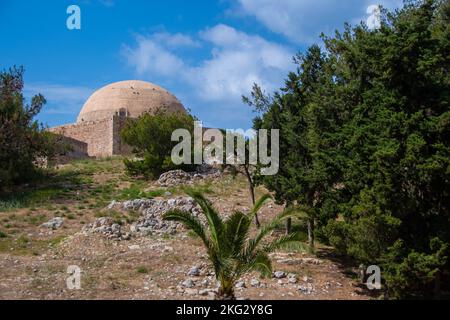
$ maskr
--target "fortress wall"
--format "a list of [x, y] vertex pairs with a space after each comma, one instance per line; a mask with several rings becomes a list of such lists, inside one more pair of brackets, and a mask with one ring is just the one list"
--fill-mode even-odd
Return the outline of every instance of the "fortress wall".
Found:
[[60, 155], [58, 155], [54, 160], [56, 163], [61, 164], [67, 163], [74, 159], [83, 159], [88, 157], [88, 147], [87, 143], [68, 137], [64, 136], [61, 136], [61, 142], [66, 145], [68, 145], [72, 148], [64, 154]]
[[113, 119], [109, 118], [110, 119], [101, 120], [93, 122], [88, 122], [66, 125], [53, 128], [50, 129], [51, 132], [58, 134], [83, 142], [87, 144], [87, 154], [92, 157], [105, 157], [113, 155], [114, 136], [113, 135]]

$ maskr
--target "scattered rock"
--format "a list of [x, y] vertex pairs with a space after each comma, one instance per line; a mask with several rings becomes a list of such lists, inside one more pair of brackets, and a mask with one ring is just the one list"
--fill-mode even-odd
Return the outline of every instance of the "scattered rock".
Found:
[[96, 219], [93, 223], [89, 224], [82, 229], [86, 233], [97, 233], [105, 235], [108, 239], [115, 240], [129, 240], [131, 236], [129, 233], [123, 233], [121, 225], [115, 223], [111, 218], [107, 217], [103, 217]]
[[189, 295], [195, 295], [199, 294], [199, 291], [197, 289], [187, 288], [185, 291], [186, 294]]
[[195, 284], [193, 280], [191, 279], [185, 279], [187, 280], [183, 281], [181, 285], [186, 288], [191, 288], [195, 286]]
[[235, 285], [235, 287], [241, 289], [246, 288], [245, 282], [243, 281], [238, 281]]
[[140, 246], [138, 245], [132, 245], [127, 247], [131, 250], [139, 250], [140, 248]]
[[207, 290], [209, 289], [202, 289], [198, 291], [199, 295], [203, 296], [207, 296], [209, 291]]
[[297, 282], [297, 278], [295, 274], [289, 274], [288, 277], [288, 282], [292, 284], [298, 283]]
[[300, 259], [286, 258], [284, 259], [277, 260], [277, 263], [281, 264], [292, 265], [297, 265], [302, 263], [302, 261]]
[[42, 224], [41, 226], [47, 228], [54, 230], [61, 228], [63, 224], [64, 220], [63, 218], [59, 217], [55, 217], [53, 218], [47, 222]]
[[205, 279], [201, 281], [201, 285], [204, 286], [208, 286], [210, 282], [209, 281], [208, 279]]
[[116, 206], [117, 203], [114, 199], [107, 207], [108, 210], [113, 210]]
[[165, 246], [163, 249], [164, 254], [165, 253], [169, 252], [173, 252], [174, 251], [173, 247], [169, 246]]
[[253, 279], [250, 281], [250, 285], [253, 287], [259, 287], [260, 285], [260, 281], [257, 279]]
[[318, 265], [323, 263], [323, 261], [319, 259], [315, 258], [302, 258], [301, 262], [302, 261], [304, 263]]
[[200, 271], [199, 267], [195, 266], [194, 266], [188, 271], [187, 275], [189, 276], [193, 276], [196, 277], [200, 275]]
[[286, 277], [286, 273], [283, 271], [277, 271], [273, 273], [273, 276], [278, 279], [281, 279]]
[[309, 282], [306, 286], [302, 285], [301, 285], [298, 287], [300, 292], [303, 294], [309, 295], [313, 293], [314, 289], [312, 285]]
[[217, 289], [213, 289], [207, 288], [209, 289], [203, 289], [199, 290], [198, 294], [202, 296], [215, 296], [217, 292]]

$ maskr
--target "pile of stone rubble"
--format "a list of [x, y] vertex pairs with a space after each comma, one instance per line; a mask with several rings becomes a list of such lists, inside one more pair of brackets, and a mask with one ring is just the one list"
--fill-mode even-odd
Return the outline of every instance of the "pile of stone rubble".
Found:
[[[191, 197], [179, 197], [171, 199], [138, 199], [122, 202], [112, 201], [107, 208], [108, 210], [129, 211], [138, 211], [140, 215], [137, 221], [128, 226], [122, 226], [114, 222], [109, 218], [99, 218], [93, 223], [86, 226], [83, 231], [89, 233], [99, 233], [104, 235], [113, 240], [124, 240], [129, 239], [131, 235], [135, 235], [142, 236], [154, 234], [174, 234], [183, 229], [183, 226], [177, 222], [167, 221], [163, 220], [162, 216], [167, 212], [174, 209], [191, 212], [194, 216], [199, 217], [200, 221], [205, 222], [199, 207]], [[129, 231], [124, 231], [126, 229]]]
[[206, 165], [199, 165], [196, 172], [186, 172], [182, 170], [174, 170], [161, 174], [157, 182], [160, 186], [167, 187], [179, 185], [193, 184], [204, 179], [217, 178], [221, 176], [221, 173], [219, 169], [212, 166]]
[[130, 240], [131, 234], [122, 230], [122, 226], [118, 223], [114, 223], [113, 219], [106, 217], [97, 218], [93, 223], [89, 224], [83, 228], [83, 232], [87, 234], [90, 233], [98, 233], [103, 235], [112, 240]]

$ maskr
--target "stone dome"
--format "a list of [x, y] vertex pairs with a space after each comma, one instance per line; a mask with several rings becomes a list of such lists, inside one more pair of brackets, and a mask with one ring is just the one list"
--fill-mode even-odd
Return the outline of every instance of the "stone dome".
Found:
[[159, 109], [163, 109], [169, 112], [185, 112], [184, 107], [177, 98], [166, 90], [156, 85], [147, 82], [135, 80], [123, 81], [110, 84], [94, 92], [88, 99], [81, 110], [76, 123], [91, 121], [95, 121], [112, 117], [114, 115], [121, 115], [129, 117], [136, 118], [145, 113], [152, 113]]

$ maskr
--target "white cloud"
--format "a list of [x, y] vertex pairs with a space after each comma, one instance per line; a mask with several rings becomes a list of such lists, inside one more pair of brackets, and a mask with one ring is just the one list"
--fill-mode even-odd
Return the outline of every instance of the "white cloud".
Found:
[[380, 28], [381, 24], [381, 13], [379, 5], [370, 5], [367, 9], [366, 13], [370, 16], [366, 19], [366, 22], [367, 26], [371, 29], [376, 29]]
[[129, 64], [135, 67], [138, 74], [142, 75], [144, 72], [147, 73], [166, 76], [172, 76], [184, 67], [184, 62], [157, 40], [152, 37], [148, 38], [139, 36], [137, 38], [137, 47], [133, 48], [126, 46], [123, 47], [123, 54], [126, 58]]
[[[134, 47], [124, 46], [123, 53], [130, 65], [141, 75], [145, 74], [148, 78], [153, 79], [160, 77], [174, 81], [178, 81], [189, 86], [195, 98], [209, 102], [236, 103], [240, 102], [241, 95], [249, 93], [253, 84], [257, 82], [269, 91], [276, 89], [292, 67], [291, 63], [293, 52], [284, 46], [268, 41], [258, 35], [250, 35], [223, 24], [220, 24], [200, 32], [197, 40], [186, 40], [185, 36], [178, 34], [174, 35], [166, 34], [154, 34], [146, 37], [138, 36]], [[173, 39], [177, 39], [177, 43], [199, 46], [201, 40], [204, 47], [210, 47], [210, 57], [194, 64], [182, 58], [170, 44]]]
[[291, 61], [293, 53], [288, 49], [278, 44], [270, 42], [258, 36], [246, 34], [226, 25], [221, 24], [200, 33], [201, 37], [213, 45], [212, 58], [203, 62], [200, 66], [192, 69], [196, 80], [199, 84], [198, 88], [200, 96], [205, 100], [215, 101], [240, 98], [242, 94], [248, 94], [254, 82], [261, 84], [267, 90], [274, 90], [280, 85], [283, 78], [292, 67]]
[[[344, 22], [357, 23], [365, 19], [364, 14], [368, 6], [373, 3], [369, 0], [259, 0], [237, 0], [239, 7], [239, 11], [255, 18], [273, 32], [281, 34], [291, 41], [297, 43], [309, 43], [318, 41], [318, 36], [323, 32], [330, 35], [336, 28], [341, 29]], [[390, 9], [401, 6], [403, 0], [380, 0], [375, 5], [381, 5]]]
[[160, 32], [152, 35], [151, 38], [156, 41], [165, 45], [166, 47], [171, 48], [196, 47], [200, 47], [200, 44], [189, 36], [180, 33], [172, 34], [165, 32]]
[[37, 83], [30, 83], [25, 85], [24, 92], [25, 97], [29, 99], [33, 96], [40, 93], [44, 96], [47, 102], [42, 111], [43, 113], [50, 114], [77, 114], [84, 103], [94, 90], [89, 88], [83, 87], [66, 86], [57, 84]]

